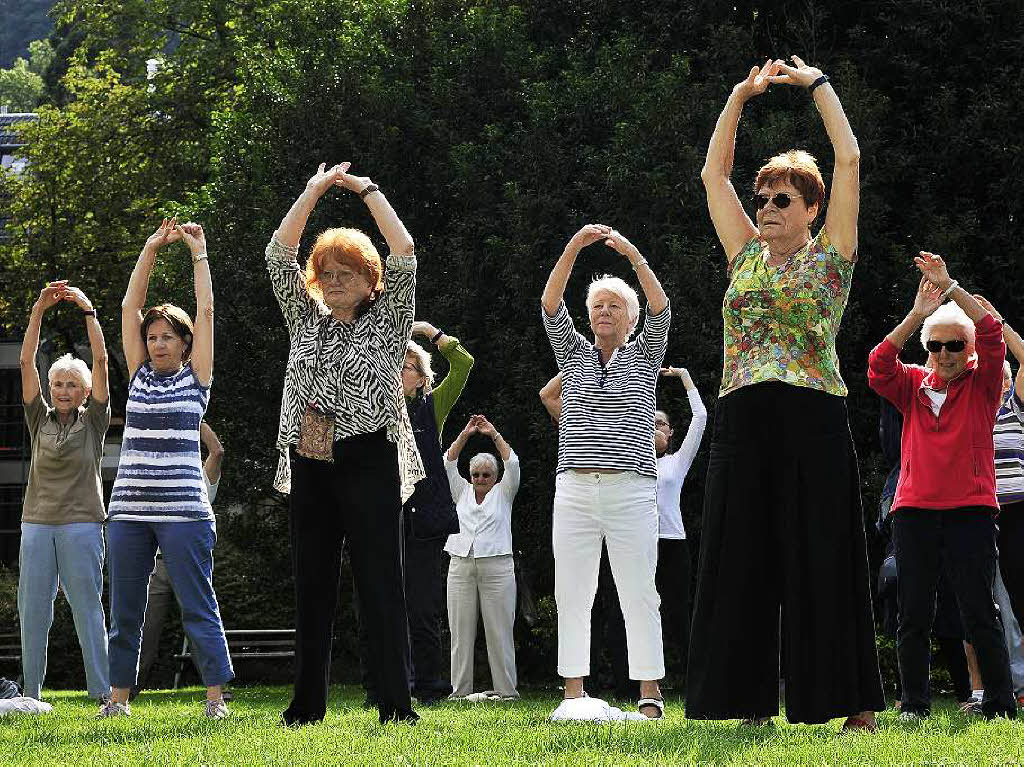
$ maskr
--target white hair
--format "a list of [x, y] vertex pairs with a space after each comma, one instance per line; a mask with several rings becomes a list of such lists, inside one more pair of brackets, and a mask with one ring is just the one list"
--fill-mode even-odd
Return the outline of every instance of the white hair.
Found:
[[930, 340], [933, 329], [940, 326], [958, 327], [962, 332], [968, 348], [972, 348], [975, 343], [975, 325], [966, 313], [955, 302], [949, 302], [941, 306], [924, 321], [920, 333], [922, 345], [926, 348], [926, 344]]
[[1013, 378], [1012, 368], [1008, 360], [1004, 359], [1003, 366], [1003, 376], [1007, 378]]
[[626, 305], [630, 325], [627, 337], [631, 336], [635, 329], [639, 319], [640, 307], [638, 294], [630, 285], [620, 278], [609, 275], [603, 275], [594, 279], [589, 285], [586, 300], [586, 305], [589, 312], [592, 308], [597, 293], [602, 290], [610, 292], [620, 297]]
[[77, 379], [85, 389], [91, 390], [92, 377], [90, 368], [82, 359], [74, 357], [68, 352], [55, 361], [50, 367], [48, 373], [48, 381], [51, 386], [57, 374], [68, 374]]
[[407, 343], [407, 353], [412, 354], [416, 359], [416, 364], [419, 371], [424, 377], [425, 381], [423, 385], [424, 394], [431, 393], [435, 375], [432, 369], [432, 355], [416, 342], [409, 340]]
[[494, 476], [497, 477], [499, 470], [497, 460], [494, 455], [488, 452], [476, 453], [470, 460], [469, 467], [470, 472], [485, 464], [490, 467]]

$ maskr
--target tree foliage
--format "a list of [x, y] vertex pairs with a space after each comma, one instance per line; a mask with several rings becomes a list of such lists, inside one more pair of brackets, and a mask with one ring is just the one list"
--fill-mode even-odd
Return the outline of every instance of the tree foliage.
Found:
[[[699, 173], [712, 127], [732, 85], [767, 56], [798, 54], [830, 74], [860, 142], [863, 157], [860, 256], [839, 346], [854, 436], [860, 453], [866, 516], [872, 519], [879, 483], [875, 401], [865, 385], [866, 353], [908, 308], [915, 282], [910, 256], [922, 247], [946, 254], [958, 280], [983, 292], [1011, 319], [1024, 313], [1012, 276], [1020, 273], [1021, 165], [1022, 16], [1007, 3], [745, 1], [730, 3], [523, 0], [515, 4], [478, 0], [274, 0], [265, 3], [159, 0], [65, 0], [58, 5], [60, 39], [75, 42], [61, 85], [66, 96], [29, 129], [31, 174], [8, 182], [13, 239], [0, 250], [9, 303], [1, 318], [9, 335], [18, 331], [41, 279], [63, 276], [77, 278], [112, 318], [143, 236], [165, 211], [200, 217], [208, 226], [217, 300], [217, 381], [209, 415], [227, 445], [224, 503], [250, 504], [268, 496], [276, 457], [274, 442], [287, 338], [265, 276], [262, 249], [316, 164], [348, 159], [382, 186], [415, 237], [420, 261], [416, 314], [460, 337], [478, 362], [450, 422], [456, 431], [470, 412], [486, 412], [524, 459], [513, 533], [540, 595], [551, 589], [550, 515], [556, 436], [535, 395], [556, 368], [540, 324], [538, 299], [548, 272], [568, 236], [588, 220], [615, 224], [642, 249], [667, 287], [674, 313], [668, 360], [689, 367], [708, 406], [713, 406], [721, 373], [721, 298], [725, 285], [724, 259], [707, 216]], [[734, 180], [743, 191], [765, 158], [791, 146], [809, 149], [831, 174], [831, 150], [819, 116], [804, 91], [775, 88], [747, 106], [740, 128]], [[284, 516], [270, 503], [224, 528], [225, 538], [254, 552], [243, 585], [231, 587], [242, 610], [290, 616], [288, 582], [264, 575], [289, 572]], [[584, 330], [583, 293], [591, 274], [608, 272], [632, 278], [621, 258], [593, 246], [579, 260], [566, 300]], [[357, 197], [325, 197], [311, 219], [305, 242], [330, 225], [355, 224], [380, 239]], [[180, 256], [166, 256], [149, 295], [190, 304], [188, 271]], [[683, 496], [686, 527], [697, 537], [707, 437]], [[682, 391], [668, 383], [660, 395], [682, 434], [687, 418]], [[161, 56], [159, 74], [146, 79], [146, 60]]]

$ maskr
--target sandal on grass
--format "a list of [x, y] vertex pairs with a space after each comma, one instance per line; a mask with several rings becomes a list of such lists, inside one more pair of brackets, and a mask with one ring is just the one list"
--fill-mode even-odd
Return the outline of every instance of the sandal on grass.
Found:
[[774, 723], [771, 717], [749, 717], [741, 720], [739, 726], [742, 728], [773, 727]]
[[660, 698], [641, 698], [637, 704], [637, 709], [642, 715], [644, 707], [653, 707], [657, 709], [657, 715], [649, 718], [655, 720], [664, 718], [664, 710], [665, 708], [664, 699]]
[[859, 715], [852, 715], [847, 718], [842, 727], [841, 732], [854, 732], [875, 733], [877, 729], [877, 724]]

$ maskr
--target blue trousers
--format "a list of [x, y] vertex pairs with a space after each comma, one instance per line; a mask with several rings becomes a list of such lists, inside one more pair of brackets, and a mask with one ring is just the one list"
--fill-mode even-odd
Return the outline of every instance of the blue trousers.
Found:
[[104, 543], [101, 522], [84, 522], [59, 525], [22, 523], [18, 601], [20, 619], [25, 696], [40, 699], [47, 662], [48, 634], [53, 621], [53, 607], [59, 582], [70, 604], [83, 657], [89, 695], [97, 699], [110, 693], [107, 638], [102, 602]]
[[111, 685], [116, 688], [129, 688], [137, 683], [142, 633], [146, 609], [149, 580], [154, 568], [156, 549], [161, 549], [170, 581], [181, 608], [183, 627], [194, 649], [198, 668], [206, 686], [222, 685], [231, 680], [234, 675], [212, 579], [213, 567], [213, 551], [216, 535], [212, 521], [178, 522], [154, 522], [120, 521], [115, 518], [108, 523], [111, 624], [109, 641]]

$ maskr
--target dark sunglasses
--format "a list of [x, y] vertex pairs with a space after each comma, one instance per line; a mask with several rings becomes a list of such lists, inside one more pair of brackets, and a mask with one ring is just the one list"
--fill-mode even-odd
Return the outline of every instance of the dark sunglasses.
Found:
[[471, 475], [472, 478], [488, 478], [493, 475], [489, 472], [472, 472]]
[[791, 195], [787, 193], [780, 192], [771, 197], [761, 194], [755, 194], [752, 199], [757, 210], [764, 208], [770, 201], [779, 209], [784, 209], [788, 207], [794, 198], [803, 196], [801, 195]]
[[951, 353], [958, 353], [964, 351], [967, 343], [963, 340], [954, 340], [943, 342], [935, 340], [930, 340], [926, 342], [926, 347], [929, 352], [939, 354], [944, 347]]

